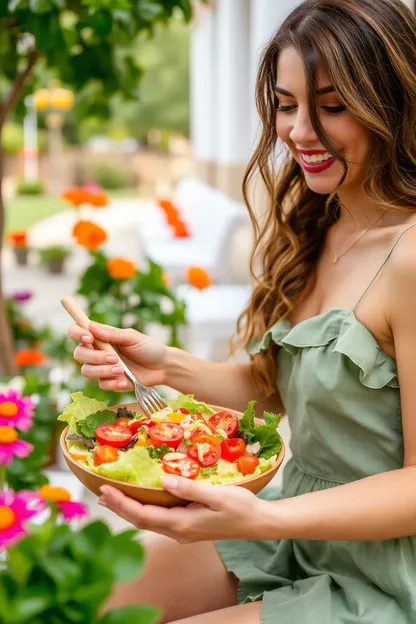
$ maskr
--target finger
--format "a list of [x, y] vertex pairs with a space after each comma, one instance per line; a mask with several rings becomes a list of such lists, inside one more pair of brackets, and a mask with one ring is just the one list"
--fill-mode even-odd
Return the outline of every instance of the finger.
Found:
[[115, 354], [111, 354], [107, 352], [88, 348], [84, 346], [78, 346], [74, 351], [74, 359], [78, 362], [82, 364], [99, 365], [107, 365], [111, 364], [114, 365], [119, 363], [119, 357]]
[[78, 324], [74, 323], [70, 327], [68, 331], [68, 336], [72, 339], [80, 343], [91, 344], [92, 346], [93, 340], [93, 335], [89, 331], [82, 328]]
[[127, 390], [133, 388], [132, 384], [125, 379], [124, 374], [122, 377], [118, 377], [113, 379], [103, 379], [99, 381], [99, 386], [102, 390], [109, 391], [118, 391]]
[[137, 344], [139, 337], [140, 339], [141, 334], [135, 330], [130, 328], [128, 329], [122, 329], [99, 323], [91, 322], [90, 327], [92, 334], [101, 340], [113, 344], [125, 346], [131, 346]]
[[169, 509], [148, 505], [143, 505], [127, 496], [117, 489], [110, 486], [101, 486], [102, 495], [99, 499], [106, 504], [105, 506], [134, 525], [142, 528], [152, 530], [157, 527], [170, 529], [169, 514]]
[[118, 364], [114, 365], [98, 365], [84, 364], [81, 368], [81, 373], [86, 377], [92, 379], [102, 379], [109, 378], [122, 377], [124, 372], [122, 367]]
[[222, 505], [222, 496], [219, 488], [211, 484], [201, 483], [183, 477], [179, 477], [170, 475], [162, 476], [162, 484], [165, 489], [171, 493], [183, 499], [197, 502], [207, 506], [214, 510], [219, 510]]

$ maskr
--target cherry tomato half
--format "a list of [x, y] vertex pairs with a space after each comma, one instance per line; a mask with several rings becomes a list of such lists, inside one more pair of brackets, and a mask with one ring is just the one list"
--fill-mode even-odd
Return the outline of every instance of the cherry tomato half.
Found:
[[252, 474], [260, 463], [258, 457], [248, 455], [244, 455], [237, 460], [237, 470], [244, 475]]
[[94, 453], [94, 465], [98, 466], [105, 463], [111, 463], [117, 461], [118, 457], [118, 452], [114, 447], [107, 445], [97, 447]]
[[130, 421], [129, 428], [133, 435], [138, 432], [138, 431], [143, 425], [146, 429], [147, 428], [156, 424], [156, 423], [149, 418], [147, 417], [143, 417], [143, 418], [132, 420], [130, 418]]
[[234, 438], [221, 441], [221, 456], [222, 458], [231, 462], [235, 462], [238, 458], [243, 456], [245, 452], [246, 446], [245, 442], [240, 438]]
[[95, 432], [95, 436], [98, 442], [103, 445], [108, 445], [117, 448], [123, 447], [125, 445], [131, 440], [132, 434], [130, 430], [126, 427], [121, 426], [117, 425], [100, 425]]
[[177, 449], [184, 435], [184, 429], [176, 423], [165, 421], [161, 422], [156, 424], [149, 429], [149, 435], [155, 447], [160, 448], [163, 444], [167, 444], [171, 448]]
[[188, 448], [188, 455], [203, 466], [212, 466], [217, 463], [221, 455], [221, 444], [219, 439], [206, 433], [202, 433], [200, 434], [192, 435], [189, 439], [192, 444], [192, 446]]
[[116, 419], [113, 424], [116, 425], [125, 427], [129, 428], [129, 423], [131, 419], [128, 417], [120, 417]]
[[191, 413], [185, 408], [178, 408], [176, 411], [181, 413], [185, 415], [189, 415]]
[[238, 418], [233, 412], [229, 411], [221, 411], [211, 416], [208, 421], [213, 430], [220, 429], [224, 430], [227, 434], [228, 438], [232, 438], [236, 435], [238, 428]]
[[162, 465], [163, 469], [166, 473], [173, 474], [192, 479], [196, 479], [199, 474], [201, 469], [198, 463], [190, 457], [184, 456], [180, 458], [176, 457], [177, 453], [167, 453], [162, 458]]

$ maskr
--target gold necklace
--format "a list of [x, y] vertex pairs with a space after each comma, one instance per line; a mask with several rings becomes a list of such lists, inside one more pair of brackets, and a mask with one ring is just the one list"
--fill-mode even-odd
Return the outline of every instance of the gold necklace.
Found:
[[365, 229], [361, 232], [359, 236], [354, 240], [352, 244], [339, 254], [338, 253], [334, 251], [333, 254], [333, 264], [337, 263], [338, 260], [342, 257], [361, 239], [372, 227], [378, 223], [384, 214], [382, 213], [378, 218]]

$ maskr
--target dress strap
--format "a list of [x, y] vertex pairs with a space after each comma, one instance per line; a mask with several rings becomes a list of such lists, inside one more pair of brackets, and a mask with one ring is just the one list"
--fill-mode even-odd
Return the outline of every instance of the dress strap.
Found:
[[413, 223], [402, 231], [398, 236], [396, 240], [389, 251], [386, 257], [374, 276], [361, 295], [356, 303], [353, 308], [353, 313], [357, 307], [370, 288], [381, 272], [394, 250], [397, 245], [402, 237], [407, 231], [416, 226], [416, 223]]

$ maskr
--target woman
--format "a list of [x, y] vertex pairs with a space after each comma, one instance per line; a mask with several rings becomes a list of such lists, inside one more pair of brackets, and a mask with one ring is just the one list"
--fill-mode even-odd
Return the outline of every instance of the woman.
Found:
[[[245, 179], [245, 186], [258, 167], [270, 194], [270, 210], [261, 232], [255, 222], [262, 273], [239, 327], [241, 340], [253, 356], [250, 363], [205, 363], [182, 351], [168, 348], [141, 334], [93, 324], [89, 333], [74, 325], [68, 334], [82, 344], [74, 351], [86, 377], [99, 379], [101, 388], [120, 391], [126, 387], [121, 368], [106, 353], [89, 349], [94, 336], [115, 344], [143, 383], [168, 385], [212, 403], [243, 409], [249, 400], [256, 399], [260, 415], [264, 409], [288, 414], [292, 432], [292, 457], [284, 473], [283, 495], [270, 488], [260, 498], [236, 487], [213, 487], [184, 479], [166, 478], [165, 488], [198, 503], [188, 508], [161, 509], [140, 505], [108, 487], [100, 502], [137, 526], [153, 531], [147, 544], [148, 564], [144, 577], [118, 590], [112, 604], [151, 602], [164, 608], [164, 622], [179, 621], [189, 624], [345, 624], [406, 624], [416, 621], [416, 393], [413, 370], [416, 347], [416, 19], [400, 0], [308, 0], [291, 13], [265, 50], [258, 75], [257, 102], [264, 130]], [[278, 178], [272, 165], [278, 143], [285, 144], [286, 164]]]

